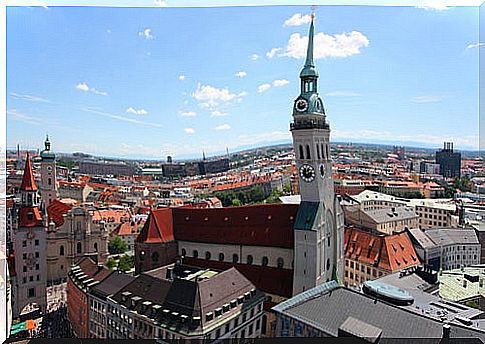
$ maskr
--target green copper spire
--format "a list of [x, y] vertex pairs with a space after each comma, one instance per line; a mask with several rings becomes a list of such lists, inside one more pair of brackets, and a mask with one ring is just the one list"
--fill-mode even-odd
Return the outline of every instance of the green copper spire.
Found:
[[314, 39], [314, 16], [312, 13], [312, 19], [309, 32], [307, 51], [306, 60], [304, 67], [300, 74], [300, 77], [306, 77], [311, 76], [318, 77], [318, 73], [315, 67], [314, 61], [313, 61]]

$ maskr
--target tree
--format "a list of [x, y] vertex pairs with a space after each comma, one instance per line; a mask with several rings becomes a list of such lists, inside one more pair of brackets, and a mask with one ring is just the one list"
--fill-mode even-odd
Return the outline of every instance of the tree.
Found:
[[241, 206], [242, 204], [242, 203], [239, 199], [235, 198], [233, 199], [232, 200], [232, 206]]
[[120, 237], [116, 236], [116, 237], [112, 239], [109, 243], [108, 248], [110, 254], [121, 254], [127, 251], [128, 250], [128, 246], [127, 245]]
[[112, 268], [116, 267], [116, 261], [113, 259], [108, 259], [105, 265], [110, 269], [114, 269]]
[[124, 272], [131, 270], [134, 266], [135, 261], [134, 256], [130, 255], [123, 255], [119, 260], [118, 265], [118, 269]]
[[465, 177], [456, 177], [454, 180], [453, 186], [457, 189], [459, 189], [464, 192], [468, 192], [471, 191], [471, 183], [469, 179]]

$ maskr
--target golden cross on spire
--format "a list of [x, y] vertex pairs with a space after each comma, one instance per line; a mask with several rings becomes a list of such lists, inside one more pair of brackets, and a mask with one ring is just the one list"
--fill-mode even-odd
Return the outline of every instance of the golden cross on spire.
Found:
[[315, 18], [315, 11], [316, 7], [317, 6], [313, 5], [311, 7], [311, 19], [314, 20]]

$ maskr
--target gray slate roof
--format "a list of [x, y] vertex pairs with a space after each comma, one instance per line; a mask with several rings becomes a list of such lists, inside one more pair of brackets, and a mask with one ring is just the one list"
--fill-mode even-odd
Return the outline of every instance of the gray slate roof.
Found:
[[419, 217], [418, 216], [412, 207], [402, 206], [403, 207], [387, 208], [379, 209], [362, 211], [367, 215], [374, 221], [377, 223], [385, 223], [393, 221], [397, 221], [415, 218]]
[[[332, 336], [338, 336], [338, 330], [350, 317], [370, 325], [369, 332], [376, 332], [375, 327], [382, 330], [382, 338], [436, 338], [437, 344], [442, 336], [444, 323], [399, 307], [344, 287], [336, 287], [319, 296], [304, 300], [295, 305], [287, 302], [288, 307], [274, 310], [288, 316], [312, 325], [314, 327]], [[485, 343], [485, 333], [451, 323], [451, 330], [450, 337], [455, 338], [479, 338]], [[380, 343], [386, 342], [381, 339]]]
[[437, 229], [429, 229], [424, 232], [432, 241], [438, 245], [443, 245], [470, 244], [479, 244], [479, 242], [475, 232], [473, 229], [467, 229], [445, 228], [441, 228]]

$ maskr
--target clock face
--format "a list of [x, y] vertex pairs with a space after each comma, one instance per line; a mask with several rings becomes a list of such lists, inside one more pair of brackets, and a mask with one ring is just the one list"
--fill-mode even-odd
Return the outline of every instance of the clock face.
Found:
[[313, 167], [311, 165], [305, 164], [300, 167], [299, 172], [302, 179], [306, 182], [310, 182], [314, 180], [315, 176], [315, 171]]
[[296, 110], [300, 112], [303, 112], [307, 110], [308, 106], [308, 104], [306, 100], [304, 99], [299, 99], [296, 103]]
[[52, 171], [52, 167], [50, 166], [48, 166], [47, 169], [49, 172]]

